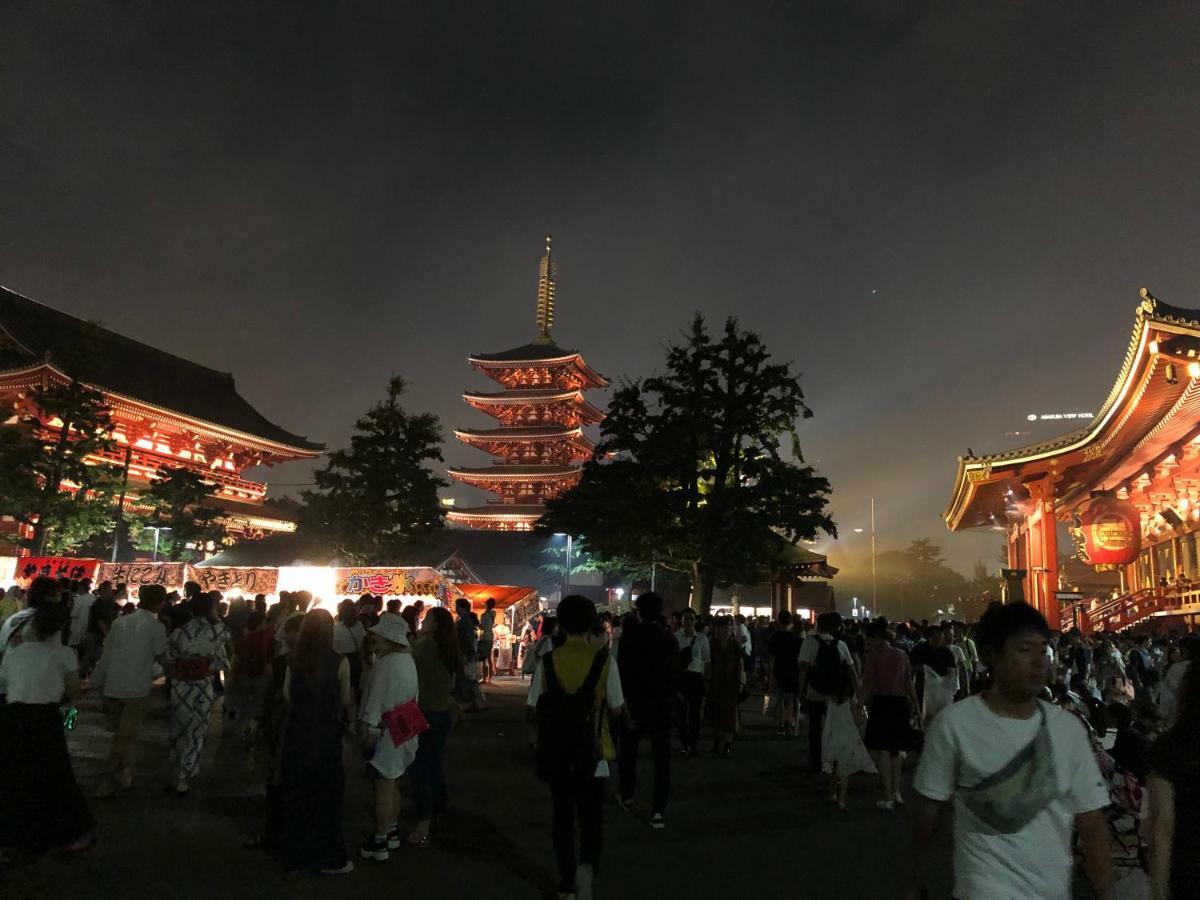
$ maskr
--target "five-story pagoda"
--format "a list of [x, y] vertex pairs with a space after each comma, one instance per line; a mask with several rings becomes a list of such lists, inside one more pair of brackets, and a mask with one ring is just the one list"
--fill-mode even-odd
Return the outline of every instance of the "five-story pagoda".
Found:
[[498, 458], [490, 467], [447, 469], [450, 477], [499, 496], [484, 506], [452, 510], [447, 517], [452, 523], [471, 528], [504, 531], [529, 531], [545, 511], [545, 502], [568, 491], [580, 478], [580, 464], [589, 457], [595, 448], [582, 429], [601, 421], [604, 414], [585, 399], [585, 390], [606, 387], [610, 382], [589, 367], [578, 352], [557, 346], [550, 335], [554, 320], [555, 270], [550, 239], [547, 235], [545, 253], [540, 262], [537, 304], [537, 338], [531, 343], [501, 353], [472, 355], [467, 359], [475, 369], [501, 383], [502, 392], [465, 392], [466, 404], [497, 419], [498, 428], [455, 430], [455, 437]]

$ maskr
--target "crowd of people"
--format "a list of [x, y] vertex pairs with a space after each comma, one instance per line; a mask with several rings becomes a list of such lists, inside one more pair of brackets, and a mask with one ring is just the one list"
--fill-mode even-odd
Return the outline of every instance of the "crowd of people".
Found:
[[[1053, 633], [1039, 613], [1025, 604], [992, 605], [977, 623], [850, 621], [828, 611], [811, 623], [782, 610], [774, 618], [666, 612], [661, 596], [643, 592], [627, 617], [598, 612], [590, 601], [575, 595], [524, 623], [511, 669], [527, 677], [532, 763], [550, 791], [550, 826], [562, 900], [588, 900], [599, 872], [608, 781], [616, 766], [615, 805], [622, 815], [643, 815], [651, 830], [666, 829], [673, 761], [699, 757], [706, 729], [716, 758], [731, 757], [739, 744], [748, 697], [757, 692], [776, 732], [825, 782], [835, 815], [850, 809], [853, 777], [872, 778], [875, 815], [909, 804], [916, 837], [908, 894], [923, 895], [933, 834], [948, 804], [954, 804], [954, 897], [1069, 897], [1076, 862], [1101, 897], [1111, 895], [1114, 859], [1145, 871], [1156, 897], [1183, 897], [1197, 882], [1199, 855], [1182, 844], [1195, 822], [1200, 760], [1200, 636]], [[343, 599], [331, 615], [304, 590], [230, 601], [189, 581], [181, 595], [147, 584], [132, 601], [123, 586], [40, 578], [6, 593], [0, 635], [0, 729], [7, 774], [0, 782], [0, 852], [86, 851], [96, 840], [95, 821], [73, 772], [65, 733], [74, 725], [74, 703], [88, 691], [100, 698], [113, 739], [94, 798], [110, 802], [132, 786], [136, 740], [157, 689], [165, 694], [168, 720], [168, 795], [186, 797], [199, 771], [216, 698], [265, 787], [261, 829], [244, 846], [273, 852], [284, 868], [338, 876], [354, 871], [352, 856], [381, 863], [402, 846], [428, 847], [437, 816], [448, 808], [446, 749], [460, 715], [488, 709], [483, 687], [494, 679], [497, 612], [493, 600], [478, 614], [463, 600], [453, 610], [368, 596]], [[372, 828], [352, 855], [343, 834], [346, 740], [354, 739], [372, 783]], [[649, 800], [639, 803], [640, 747], [649, 747]], [[401, 779], [410, 785], [411, 828], [401, 834]], [[906, 792], [905, 759], [917, 764]]]

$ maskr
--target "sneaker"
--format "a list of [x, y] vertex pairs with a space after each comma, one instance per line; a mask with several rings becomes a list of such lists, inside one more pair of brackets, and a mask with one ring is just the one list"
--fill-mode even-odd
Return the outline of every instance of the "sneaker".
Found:
[[355, 867], [353, 862], [348, 860], [344, 866], [334, 869], [320, 869], [320, 875], [330, 876], [347, 875], [353, 872]]
[[593, 890], [594, 870], [591, 864], [582, 864], [576, 869], [575, 884], [575, 894], [576, 900], [592, 900], [593, 896]]
[[631, 797], [630, 799], [618, 797], [617, 804], [620, 810], [627, 813], [632, 811], [634, 804], [634, 802]]
[[885, 801], [881, 800], [876, 802], [875, 807], [882, 811], [894, 811], [894, 801]]
[[895, 793], [893, 801], [895, 805], [899, 806], [903, 806], [905, 801], [901, 793]]
[[388, 841], [386, 835], [373, 835], [365, 840], [360, 849], [360, 856], [364, 859], [372, 860], [376, 862], [386, 862], [389, 858]]
[[386, 840], [388, 851], [400, 849], [402, 844], [402, 840], [397, 827], [394, 827], [387, 833]]
[[657, 830], [661, 830], [665, 828], [665, 820], [663, 814], [659, 812], [654, 812], [650, 818], [649, 823], [651, 828]]

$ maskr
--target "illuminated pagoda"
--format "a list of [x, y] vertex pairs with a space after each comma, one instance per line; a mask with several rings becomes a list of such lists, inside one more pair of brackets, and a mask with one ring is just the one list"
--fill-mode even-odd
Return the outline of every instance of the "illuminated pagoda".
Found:
[[[243, 477], [244, 469], [319, 456], [323, 448], [268, 421], [237, 392], [232, 375], [199, 365], [44, 305], [12, 291], [0, 287], [0, 402], [5, 410], [4, 425], [14, 428], [34, 412], [33, 391], [76, 381], [103, 394], [114, 426], [114, 449], [90, 461], [128, 472], [128, 509], [137, 509], [137, 491], [151, 482], [162, 467], [192, 469], [217, 488], [205, 504], [223, 510], [227, 531], [238, 538], [260, 538], [270, 533], [295, 531], [296, 524], [285, 514], [265, 505], [268, 484]], [[62, 426], [54, 419], [44, 427], [44, 437], [51, 441]], [[9, 521], [0, 527], [11, 536], [16, 523]]]
[[[1200, 625], [1200, 311], [1166, 305], [1143, 288], [1130, 344], [1114, 386], [1096, 416], [1084, 427], [1053, 440], [1000, 453], [960, 457], [946, 523], [950, 529], [987, 528], [1007, 533], [1009, 597], [1016, 591], [1062, 628], [1117, 631], [1139, 623], [1193, 629]], [[1061, 590], [1058, 524], [1066, 525], [1078, 544], [1081, 561], [1119, 577], [1119, 587], [1090, 592]]]
[[586, 390], [607, 387], [609, 381], [589, 367], [578, 352], [557, 346], [550, 335], [554, 321], [555, 269], [550, 239], [547, 235], [545, 253], [540, 262], [537, 302], [537, 335], [533, 342], [501, 353], [472, 355], [467, 359], [474, 368], [498, 382], [504, 389], [497, 392], [466, 392], [463, 399], [470, 406], [498, 420], [498, 428], [455, 430], [455, 437], [498, 458], [490, 467], [447, 469], [453, 479], [498, 495], [484, 506], [456, 509], [447, 514], [450, 522], [464, 527], [500, 531], [529, 531], [545, 511], [545, 502], [563, 494], [579, 481], [581, 463], [590, 457], [595, 447], [583, 428], [601, 422], [604, 414], [584, 398]]

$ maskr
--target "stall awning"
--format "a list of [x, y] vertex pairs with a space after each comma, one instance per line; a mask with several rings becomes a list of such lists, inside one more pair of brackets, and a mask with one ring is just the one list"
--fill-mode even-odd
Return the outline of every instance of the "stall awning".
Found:
[[471, 601], [473, 611], [484, 611], [486, 602], [490, 597], [496, 600], [496, 609], [502, 610], [514, 605], [528, 598], [537, 596], [537, 590], [533, 587], [459, 583], [455, 586]]

